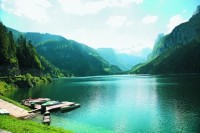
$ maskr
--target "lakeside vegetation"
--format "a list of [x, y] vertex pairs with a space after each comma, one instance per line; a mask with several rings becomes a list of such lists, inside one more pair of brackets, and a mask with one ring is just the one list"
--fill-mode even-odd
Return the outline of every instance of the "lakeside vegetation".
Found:
[[41, 124], [34, 122], [30, 120], [20, 120], [15, 118], [11, 116], [4, 115], [0, 115], [0, 128], [6, 130], [10, 131], [14, 133], [73, 133], [70, 131], [68, 131], [61, 128], [54, 127]]
[[3, 95], [8, 92], [13, 90], [14, 89], [16, 88], [12, 85], [8, 84], [5, 82], [0, 81], [0, 96]]
[[9, 77], [6, 79], [4, 80], [8, 83], [13, 84], [20, 88], [29, 88], [37, 85], [49, 83], [51, 82], [52, 78], [51, 76], [33, 76], [29, 73], [26, 73], [28, 74], [18, 76], [17, 78], [15, 77]]

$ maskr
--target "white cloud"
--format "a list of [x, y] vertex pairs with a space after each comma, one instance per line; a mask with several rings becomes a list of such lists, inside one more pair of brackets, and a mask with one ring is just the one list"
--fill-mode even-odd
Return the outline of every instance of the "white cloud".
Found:
[[182, 23], [186, 22], [187, 20], [182, 18], [179, 14], [176, 15], [170, 18], [168, 25], [167, 23], [168, 33], [169, 33], [177, 26]]
[[127, 21], [129, 22], [126, 22], [126, 26], [130, 26], [135, 22], [131, 21]]
[[139, 4], [143, 3], [143, 0], [135, 0], [133, 1], [137, 4]]
[[143, 2], [143, 0], [94, 0], [86, 0], [88, 1], [80, 0], [57, 0], [61, 7], [64, 12], [66, 13], [78, 15], [80, 16], [88, 14], [95, 14], [104, 9], [108, 7], [126, 7], [133, 3], [138, 4], [144, 3]]
[[2, 9], [14, 14], [18, 16], [23, 16], [29, 18], [29, 19], [37, 21], [37, 22], [42, 23], [47, 22], [49, 18], [47, 12], [48, 8], [52, 6], [52, 4], [47, 0], [2, 0], [1, 3], [1, 7]]
[[124, 26], [129, 26], [133, 24], [133, 21], [128, 21], [126, 16], [111, 16], [111, 18], [110, 16], [106, 22], [106, 24], [110, 26], [111, 27], [118, 28]]
[[158, 18], [157, 16], [151, 16], [149, 15], [147, 16], [142, 19], [142, 23], [146, 24], [150, 24], [157, 23], [155, 22], [159, 19]]
[[139, 4], [143, 3], [143, 0], [106, 0], [104, 1], [108, 1], [109, 6], [114, 7], [112, 6], [117, 7], [126, 7], [133, 3], [135, 4]]
[[60, 2], [61, 7], [63, 10], [65, 12], [70, 14], [74, 14], [82, 16], [82, 15], [89, 14], [94, 14], [98, 12], [107, 6], [105, 2], [103, 1], [97, 1], [83, 2], [80, 0], [58, 0], [59, 4]]

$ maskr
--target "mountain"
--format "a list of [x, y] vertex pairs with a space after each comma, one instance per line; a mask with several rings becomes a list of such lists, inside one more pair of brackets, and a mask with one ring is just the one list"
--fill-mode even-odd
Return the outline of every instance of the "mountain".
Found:
[[66, 40], [65, 38], [59, 35], [54, 35], [47, 33], [42, 34], [42, 33], [26, 32], [21, 32], [14, 29], [8, 27], [8, 29], [7, 27], [8, 31], [12, 31], [14, 39], [16, 40], [22, 35], [26, 37], [26, 40], [31, 40], [32, 44], [35, 46], [40, 43], [43, 42], [48, 41], [52, 41], [50, 40], [55, 41], [62, 41]]
[[145, 62], [145, 58], [143, 57], [132, 55], [131, 55], [124, 53], [118, 53], [117, 55], [119, 59], [122, 63], [123, 64], [126, 66], [126, 70], [130, 70], [132, 67], [133, 66], [138, 64], [141, 63]]
[[154, 48], [152, 52], [149, 57], [149, 61], [146, 63], [138, 65], [140, 66], [133, 67], [130, 73], [134, 73], [153, 74], [164, 74], [185, 73], [200, 73], [200, 62], [199, 64], [200, 56], [200, 11], [199, 5], [197, 9], [197, 10], [188, 22], [181, 24], [174, 29], [170, 34], [164, 36], [162, 35], [159, 36], [154, 46]]
[[139, 63], [144, 62], [144, 59], [140, 57], [132, 55], [131, 55], [124, 53], [117, 53], [111, 48], [101, 48], [97, 49], [97, 52], [107, 61], [111, 64], [118, 66], [119, 68], [125, 71], [130, 70], [132, 67], [133, 66]]
[[23, 34], [25, 35], [24, 36], [29, 40], [31, 40], [34, 45], [36, 45], [43, 42], [50, 41], [63, 41], [67, 40], [63, 37], [58, 35], [54, 35], [47, 33], [43, 34], [39, 33], [27, 32]]
[[200, 13], [200, 5], [198, 6], [197, 7], [197, 8], [193, 15], [193, 16]]
[[111, 65], [106, 61], [93, 49], [85, 45], [76, 42], [71, 40], [67, 40], [63, 41], [49, 41], [39, 44], [36, 48], [38, 52], [39, 53], [46, 58], [56, 66], [62, 69], [69, 71], [78, 76], [98, 75], [112, 74], [117, 73], [121, 71], [117, 66]]
[[166, 51], [173, 47], [175, 47], [179, 45], [185, 45], [190, 44], [193, 40], [197, 39], [200, 31], [200, 15], [199, 10], [200, 12], [200, 6], [198, 6], [197, 9], [194, 14], [190, 19], [189, 21], [179, 25], [180, 26], [175, 27], [171, 33], [167, 35], [164, 36], [160, 36], [160, 37], [156, 42], [154, 46], [153, 51], [149, 56], [149, 60], [150, 60], [154, 59]]
[[[49, 63], [46, 59], [42, 57], [37, 53], [35, 48], [32, 45], [31, 41], [27, 41], [23, 36], [18, 34], [17, 31], [12, 32], [7, 29], [3, 24], [4, 23], [0, 22], [0, 31], [1, 29], [0, 38], [0, 76], [11, 76], [30, 73], [33, 75], [37, 76], [46, 75], [50, 75], [54, 77], [57, 76], [62, 75], [60, 71], [55, 67]], [[19, 35], [14, 40], [13, 33]]]
[[140, 58], [145, 59], [145, 62], [148, 58], [148, 56], [152, 51], [152, 49], [147, 47], [148, 48], [144, 48], [140, 51], [139, 55], [140, 53], [139, 57], [142, 57]]
[[97, 51], [101, 56], [102, 57], [111, 64], [118, 66], [120, 69], [124, 70], [128, 69], [127, 68], [120, 60], [113, 49], [111, 48], [101, 48], [97, 49]]
[[147, 64], [142, 64], [138, 67], [139, 66], [132, 68], [131, 74], [132, 73], [141, 74], [169, 74], [188, 73], [200, 73], [200, 36], [198, 41], [194, 41], [191, 43], [187, 45], [180, 46], [176, 46], [176, 47], [169, 50], [165, 52], [160, 56], [150, 62], [146, 63]]
[[36, 33], [31, 32], [21, 33], [22, 32], [17, 33], [15, 29], [14, 31], [16, 36], [19, 34], [22, 34], [33, 43], [36, 48], [37, 52], [42, 56], [46, 58], [50, 63], [62, 70], [62, 72], [66, 75], [70, 74], [71, 75], [79, 76], [100, 75], [112, 74], [117, 73], [121, 71], [121, 69], [116, 66], [110, 64], [105, 60], [93, 49], [85, 45], [72, 40], [69, 40], [61, 36], [57, 35]]

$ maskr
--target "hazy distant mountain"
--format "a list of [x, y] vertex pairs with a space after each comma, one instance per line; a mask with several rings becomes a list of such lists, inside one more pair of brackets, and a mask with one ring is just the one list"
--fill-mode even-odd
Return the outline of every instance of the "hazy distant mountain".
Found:
[[38, 53], [44, 57], [50, 62], [54, 65], [62, 70], [66, 71], [67, 73], [71, 73], [75, 75], [76, 76], [80, 76], [99, 75], [112, 74], [117, 73], [121, 71], [118, 67], [110, 64], [105, 60], [93, 49], [85, 45], [72, 40], [69, 40], [61, 36], [57, 35], [36, 33], [26, 32], [28, 33], [22, 33], [12, 29], [9, 29], [13, 31], [15, 36], [20, 36], [18, 35], [22, 34], [27, 38], [25, 39], [31, 40], [33, 45], [35, 46]]
[[143, 48], [140, 52], [140, 57], [141, 57], [145, 59], [145, 62], [147, 60], [149, 55], [152, 51], [152, 49], [150, 48]]
[[169, 34], [164, 36], [162, 35], [158, 38], [155, 44], [153, 51], [150, 55], [150, 61], [146, 63], [133, 68], [131, 73], [144, 73], [159, 74], [178, 73], [200, 73], [200, 6], [198, 6], [197, 10], [188, 22], [179, 25], [179, 26], [175, 27], [173, 31]]
[[142, 57], [131, 55], [124, 53], [119, 53], [115, 52], [112, 48], [100, 48], [96, 50], [98, 51], [97, 52], [106, 60], [111, 64], [118, 66], [119, 68], [125, 71], [130, 70], [132, 67], [133, 66], [139, 63], [141, 63], [145, 61], [146, 60]]

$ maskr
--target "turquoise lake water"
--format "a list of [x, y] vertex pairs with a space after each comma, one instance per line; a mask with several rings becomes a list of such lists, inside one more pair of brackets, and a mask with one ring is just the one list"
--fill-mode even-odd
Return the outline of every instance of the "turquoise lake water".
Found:
[[9, 95], [9, 97], [18, 101], [31, 97], [35, 98], [40, 97], [47, 97], [55, 100], [76, 102], [81, 104], [81, 107], [68, 113], [62, 113], [58, 112], [52, 113], [52, 121], [51, 125], [68, 129], [78, 133], [93, 133], [112, 132], [116, 133], [153, 132], [200, 132], [200, 75], [163, 75], [159, 76], [141, 75], [124, 75], [122, 76], [100, 76], [90, 77], [70, 78], [56, 79], [51, 84], [38, 86], [30, 89], [19, 89]]

